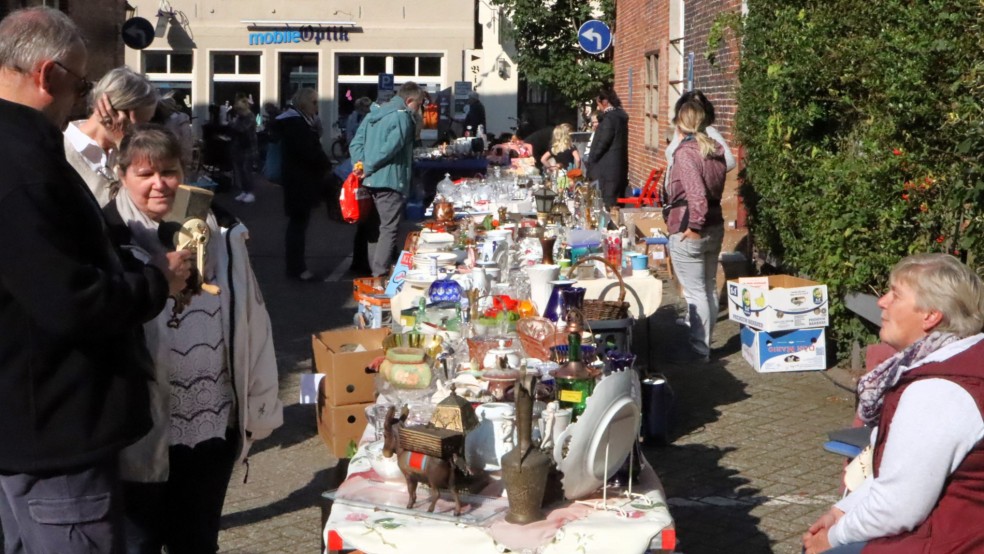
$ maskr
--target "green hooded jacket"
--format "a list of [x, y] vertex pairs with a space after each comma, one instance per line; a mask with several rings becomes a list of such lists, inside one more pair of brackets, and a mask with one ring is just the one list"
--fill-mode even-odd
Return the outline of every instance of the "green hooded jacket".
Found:
[[391, 100], [382, 106], [373, 108], [360, 125], [349, 147], [352, 163], [362, 161], [364, 169], [363, 185], [374, 188], [390, 188], [407, 196], [410, 189], [412, 167], [413, 145], [415, 137], [415, 121], [403, 98], [395, 95]]

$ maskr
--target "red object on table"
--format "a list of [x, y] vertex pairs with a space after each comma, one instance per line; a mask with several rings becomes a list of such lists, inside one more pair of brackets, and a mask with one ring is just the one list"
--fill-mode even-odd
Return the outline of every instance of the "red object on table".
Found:
[[629, 205], [634, 207], [649, 206], [659, 206], [658, 190], [664, 174], [665, 168], [654, 168], [651, 172], [646, 182], [643, 187], [640, 195], [635, 197], [620, 198], [616, 199], [619, 204]]

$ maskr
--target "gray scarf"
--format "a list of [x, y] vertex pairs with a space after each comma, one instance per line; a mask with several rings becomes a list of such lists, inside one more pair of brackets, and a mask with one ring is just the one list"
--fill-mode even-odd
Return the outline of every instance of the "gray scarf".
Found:
[[908, 371], [914, 364], [943, 347], [961, 338], [951, 333], [933, 332], [888, 359], [860, 379], [858, 385], [858, 401], [857, 416], [867, 425], [872, 426], [877, 425], [880, 419], [885, 393], [896, 385], [904, 373]]

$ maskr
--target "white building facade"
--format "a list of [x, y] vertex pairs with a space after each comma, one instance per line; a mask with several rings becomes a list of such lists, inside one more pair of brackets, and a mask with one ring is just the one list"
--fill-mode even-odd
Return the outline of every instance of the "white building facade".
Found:
[[[498, 11], [482, 0], [174, 0], [129, 0], [137, 15], [157, 24], [158, 36], [146, 50], [126, 49], [126, 64], [158, 83], [162, 90], [183, 91], [193, 109], [197, 124], [208, 120], [208, 106], [232, 102], [239, 93], [253, 97], [255, 109], [268, 101], [283, 107], [299, 86], [316, 87], [320, 97], [320, 116], [326, 130], [351, 111], [353, 101], [364, 95], [376, 99], [381, 74], [392, 74], [395, 87], [406, 81], [416, 81], [430, 92], [454, 91], [456, 81], [470, 81], [486, 106], [489, 132], [504, 132], [514, 125], [518, 76], [511, 58], [504, 49]], [[326, 138], [338, 134], [335, 128]]]

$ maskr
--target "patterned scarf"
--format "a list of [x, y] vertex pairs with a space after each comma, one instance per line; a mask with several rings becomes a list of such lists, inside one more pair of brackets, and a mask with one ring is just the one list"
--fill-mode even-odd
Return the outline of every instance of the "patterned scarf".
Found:
[[914, 343], [902, 351], [897, 353], [861, 378], [858, 384], [858, 392], [859, 396], [857, 414], [864, 424], [871, 426], [877, 425], [880, 419], [885, 393], [897, 384], [903, 373], [907, 372], [912, 366], [930, 354], [951, 343], [956, 341], [960, 338], [952, 333], [934, 332]]

